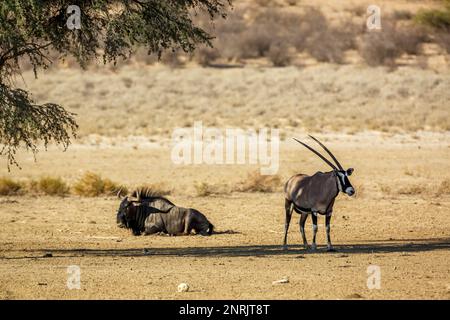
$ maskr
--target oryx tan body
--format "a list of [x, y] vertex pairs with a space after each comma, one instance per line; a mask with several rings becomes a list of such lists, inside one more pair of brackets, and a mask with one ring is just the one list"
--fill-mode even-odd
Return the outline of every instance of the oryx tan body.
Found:
[[330, 224], [334, 202], [340, 191], [352, 196], [355, 192], [347, 177], [352, 174], [353, 169], [344, 170], [332, 153], [321, 143], [315, 137], [309, 136], [313, 139], [329, 154], [336, 163], [337, 167], [315, 150], [302, 142], [294, 139], [313, 152], [334, 169], [329, 172], [317, 172], [313, 175], [299, 174], [294, 175], [284, 185], [286, 221], [285, 220], [284, 248], [287, 248], [287, 235], [293, 210], [301, 214], [300, 225], [300, 230], [303, 240], [304, 246], [308, 248], [304, 227], [308, 214], [312, 214], [313, 226], [313, 238], [312, 249], [316, 249], [317, 218], [317, 214], [325, 215], [325, 221], [327, 237], [327, 246], [329, 251], [333, 251], [330, 235]]

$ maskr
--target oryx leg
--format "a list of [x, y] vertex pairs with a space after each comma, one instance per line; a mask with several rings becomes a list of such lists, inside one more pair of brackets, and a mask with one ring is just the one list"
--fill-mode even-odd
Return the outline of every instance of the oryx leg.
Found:
[[332, 245], [331, 241], [330, 232], [331, 227], [330, 226], [331, 217], [331, 213], [330, 213], [326, 215], [326, 223], [325, 221], [326, 226], [327, 244], [327, 251], [332, 252], [336, 251], [335, 250]]
[[311, 215], [312, 215], [312, 219], [313, 225], [312, 224], [313, 232], [313, 236], [311, 248], [312, 250], [316, 250], [317, 249], [316, 240], [316, 235], [318, 230], [317, 219], [317, 214], [313, 212]]
[[303, 244], [305, 249], [308, 249], [308, 245], [305, 233], [305, 223], [307, 219], [308, 215], [308, 213], [302, 213], [301, 216], [299, 223], [300, 228], [300, 232], [302, 236]]
[[285, 232], [284, 236], [283, 249], [287, 250], [287, 236], [291, 218], [292, 214], [292, 202], [286, 199], [285, 200]]

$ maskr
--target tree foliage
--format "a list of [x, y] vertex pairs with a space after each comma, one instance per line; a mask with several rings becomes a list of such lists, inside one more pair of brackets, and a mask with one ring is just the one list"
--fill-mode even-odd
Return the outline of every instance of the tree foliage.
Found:
[[[21, 73], [20, 63], [23, 58], [29, 60], [37, 77], [38, 70], [47, 68], [52, 62], [49, 56], [50, 51], [57, 52], [61, 58], [73, 55], [83, 68], [91, 61], [101, 58], [104, 63], [116, 63], [118, 58], [127, 58], [137, 46], [145, 46], [150, 54], [159, 54], [166, 49], [181, 49], [187, 52], [193, 51], [199, 43], [205, 43], [210, 45], [211, 35], [193, 23], [193, 16], [199, 12], [207, 12], [212, 20], [218, 16], [224, 17], [227, 6], [231, 4], [229, 0], [56, 0], [2, 0], [0, 6], [0, 154], [8, 156], [8, 166], [17, 163], [14, 156], [17, 150], [22, 144], [33, 153], [37, 152], [38, 143], [43, 142], [46, 147], [51, 140], [66, 147], [70, 144], [70, 136], [75, 135], [77, 127], [74, 116], [55, 103], [36, 105], [26, 91], [15, 88], [16, 79]], [[77, 5], [81, 10], [81, 28], [72, 30], [67, 27], [67, 21], [73, 12], [67, 12], [69, 5]]]

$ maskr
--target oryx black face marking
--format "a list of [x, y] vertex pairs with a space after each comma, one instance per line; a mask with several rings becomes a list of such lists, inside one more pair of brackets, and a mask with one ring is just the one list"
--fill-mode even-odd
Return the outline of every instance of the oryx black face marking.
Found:
[[300, 225], [300, 231], [302, 235], [304, 246], [308, 247], [305, 235], [304, 227], [308, 214], [312, 213], [313, 227], [313, 241], [312, 248], [316, 249], [316, 234], [318, 229], [317, 222], [317, 214], [326, 215], [326, 220], [327, 246], [329, 251], [333, 250], [330, 234], [330, 223], [335, 199], [340, 191], [350, 196], [355, 195], [355, 190], [350, 182], [349, 177], [355, 169], [351, 168], [344, 170], [341, 165], [331, 151], [315, 138], [311, 136], [309, 136], [323, 148], [332, 159], [334, 163], [330, 161], [321, 154], [306, 144], [294, 138], [298, 142], [314, 153], [334, 170], [327, 172], [317, 172], [311, 176], [303, 174], [298, 174], [290, 178], [286, 183], [284, 188], [285, 194], [285, 206], [286, 216], [284, 242], [284, 247], [287, 248], [287, 235], [291, 217], [293, 210], [301, 214]]

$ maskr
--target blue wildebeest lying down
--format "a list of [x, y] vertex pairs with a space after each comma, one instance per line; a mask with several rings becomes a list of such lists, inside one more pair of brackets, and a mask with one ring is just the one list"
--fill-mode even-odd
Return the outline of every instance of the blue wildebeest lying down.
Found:
[[214, 227], [203, 214], [194, 209], [178, 207], [166, 198], [154, 194], [148, 189], [137, 189], [129, 196], [124, 197], [121, 201], [117, 215], [117, 222], [119, 227], [123, 227], [131, 229], [134, 235], [139, 235], [143, 233], [147, 235], [161, 232], [171, 235], [183, 234], [188, 235], [193, 231], [197, 234], [208, 236], [212, 234]]

